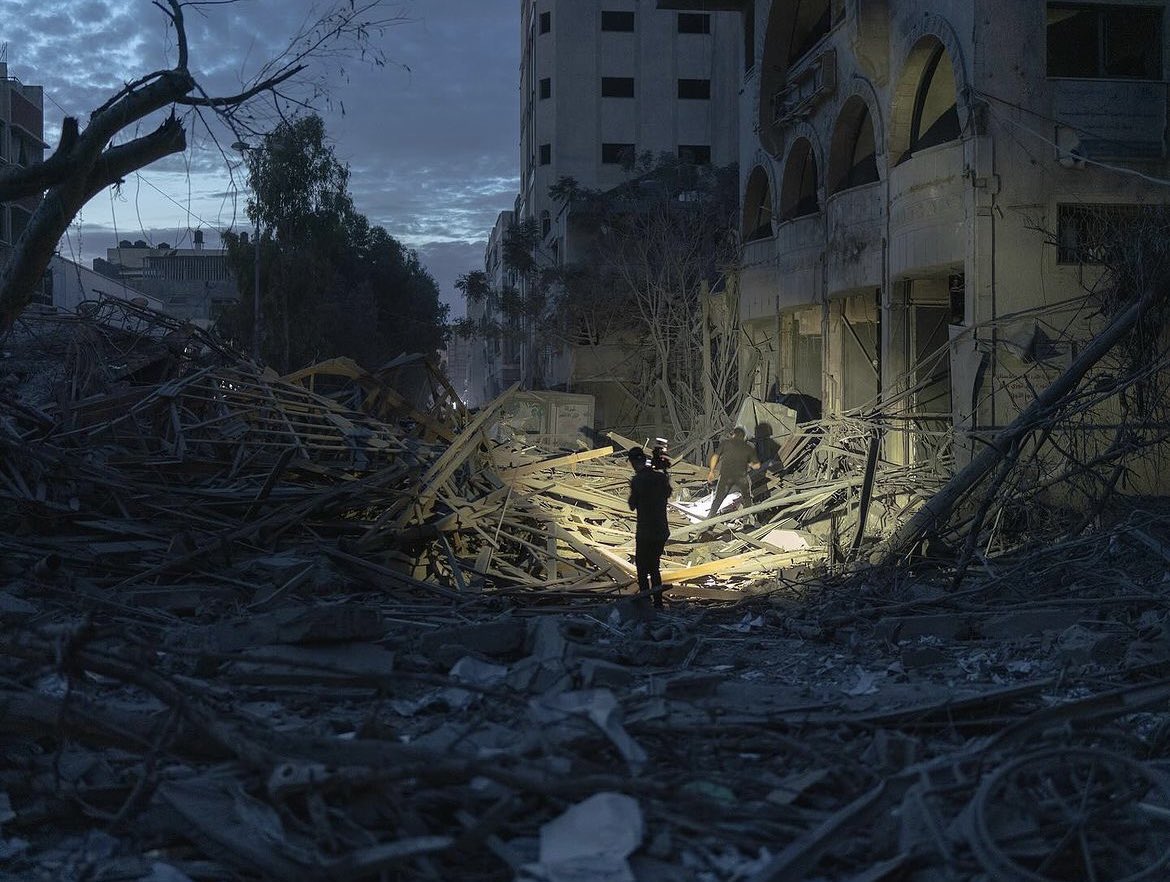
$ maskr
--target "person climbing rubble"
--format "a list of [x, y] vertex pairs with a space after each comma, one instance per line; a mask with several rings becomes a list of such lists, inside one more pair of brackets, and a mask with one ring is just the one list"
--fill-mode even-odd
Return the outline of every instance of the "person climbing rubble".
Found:
[[741, 427], [735, 427], [727, 438], [721, 442], [718, 451], [711, 456], [707, 478], [708, 482], [715, 480], [717, 470], [718, 474], [714, 498], [708, 517], [714, 517], [719, 511], [727, 495], [734, 490], [739, 491], [743, 499], [750, 505], [752, 500], [752, 495], [749, 468], [758, 468], [760, 464], [756, 448], [745, 440], [747, 432]]

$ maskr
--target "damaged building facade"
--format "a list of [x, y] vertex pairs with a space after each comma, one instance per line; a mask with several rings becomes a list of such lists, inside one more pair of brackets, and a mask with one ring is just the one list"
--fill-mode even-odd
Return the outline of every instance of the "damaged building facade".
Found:
[[794, 393], [819, 399], [827, 416], [881, 407], [892, 422], [883, 453], [894, 462], [934, 462], [952, 428], [960, 440], [1006, 424], [1068, 363], [1078, 345], [1058, 333], [1082, 321], [1075, 313], [1096, 271], [1095, 229], [1170, 199], [1166, 178], [1166, 2], [952, 2], [896, 0], [660, 0], [660, 9], [739, 12], [742, 26], [742, 90], [739, 97], [741, 187], [743, 370], [755, 396], [775, 400]]

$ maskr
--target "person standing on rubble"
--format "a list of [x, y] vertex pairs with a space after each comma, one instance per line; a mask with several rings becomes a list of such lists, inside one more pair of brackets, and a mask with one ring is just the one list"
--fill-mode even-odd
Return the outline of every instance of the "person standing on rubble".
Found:
[[718, 468], [718, 479], [712, 504], [708, 518], [714, 517], [719, 511], [726, 496], [733, 490], [738, 490], [750, 506], [752, 498], [751, 483], [748, 472], [749, 468], [760, 466], [756, 448], [745, 440], [746, 432], [742, 427], [735, 427], [727, 438], [721, 442], [718, 451], [711, 456], [707, 478], [708, 482], [715, 480]]
[[669, 536], [667, 506], [672, 490], [667, 471], [671, 462], [664, 452], [656, 457], [656, 467], [652, 467], [643, 449], [635, 446], [629, 450], [627, 455], [634, 474], [630, 481], [629, 508], [636, 512], [635, 559], [639, 595], [652, 595], [655, 607], [663, 608], [662, 584], [660, 560]]

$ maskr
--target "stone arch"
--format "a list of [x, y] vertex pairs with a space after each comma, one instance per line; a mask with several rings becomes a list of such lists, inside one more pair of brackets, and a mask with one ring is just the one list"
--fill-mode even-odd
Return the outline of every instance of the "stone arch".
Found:
[[771, 177], [767, 169], [758, 163], [752, 170], [748, 178], [744, 193], [743, 204], [743, 215], [741, 229], [744, 243], [773, 236], [774, 197]]
[[772, 98], [785, 86], [789, 67], [813, 49], [844, 17], [844, 0], [783, 0], [772, 4], [765, 29], [759, 69], [760, 93], [758, 104], [759, 114], [759, 132], [765, 147], [774, 154], [779, 152], [781, 144], [774, 130]]
[[914, 128], [921, 104], [921, 88], [928, 85], [923, 78], [942, 78], [941, 86], [954, 93], [954, 113], [950, 120], [961, 132], [968, 113], [968, 79], [962, 47], [954, 30], [943, 17], [929, 13], [906, 36], [901, 48], [904, 60], [895, 78], [887, 145], [888, 159], [893, 165], [908, 157], [912, 144]]
[[793, 143], [786, 156], [780, 192], [780, 218], [784, 221], [816, 214], [820, 209], [820, 164], [813, 141], [806, 137], [800, 137]]
[[838, 115], [831, 141], [826, 177], [827, 190], [830, 194], [875, 182], [880, 180], [880, 168], [878, 160], [879, 128], [868, 104], [860, 95], [853, 95], [845, 101]]

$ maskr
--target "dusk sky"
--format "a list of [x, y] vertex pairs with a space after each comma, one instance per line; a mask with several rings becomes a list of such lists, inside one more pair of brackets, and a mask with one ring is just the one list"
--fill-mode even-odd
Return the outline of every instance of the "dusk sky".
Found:
[[[457, 317], [463, 309], [452, 283], [458, 274], [481, 265], [485, 239], [499, 211], [511, 208], [517, 187], [518, 96], [518, 4], [512, 0], [396, 0], [382, 4], [381, 18], [401, 18], [372, 40], [387, 62], [382, 68], [350, 56], [315, 60], [306, 82], [325, 85], [327, 92], [315, 100], [339, 158], [351, 167], [351, 191], [359, 210], [419, 253]], [[163, 15], [147, 0], [0, 0], [0, 45], [5, 44], [9, 75], [45, 88], [46, 141], [55, 146], [62, 116], [77, 115], [83, 127], [90, 113], [126, 82], [174, 63], [175, 45]], [[189, 245], [189, 227], [206, 229], [208, 246], [216, 245], [218, 229], [245, 228], [246, 178], [234, 164], [231, 135], [216, 131], [219, 147], [199, 119], [188, 119], [188, 150], [127, 179], [121, 193], [99, 195], [84, 209], [62, 244], [62, 253], [87, 265], [118, 239]], [[237, 0], [188, 8], [191, 72], [210, 92], [231, 93], [288, 44], [289, 38], [329, 4], [310, 0]]]

